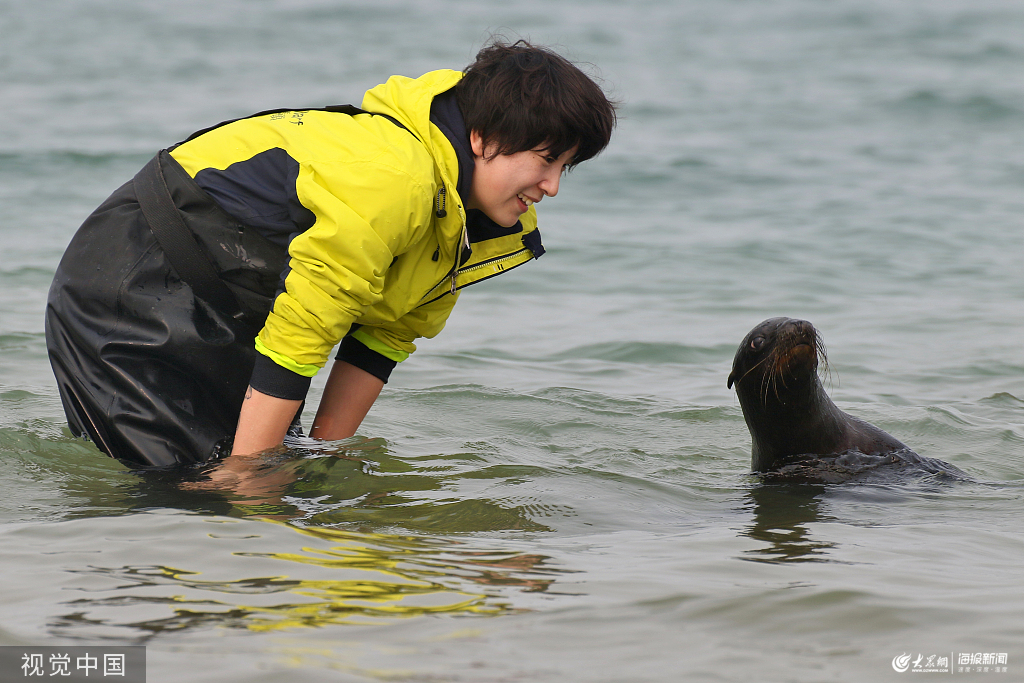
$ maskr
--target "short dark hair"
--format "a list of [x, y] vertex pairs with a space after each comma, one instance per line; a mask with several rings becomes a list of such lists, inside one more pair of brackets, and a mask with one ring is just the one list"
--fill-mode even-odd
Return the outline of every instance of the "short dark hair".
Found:
[[568, 166], [572, 167], [595, 156], [607, 146], [616, 120], [615, 105], [595, 82], [572, 63], [547, 48], [535, 46], [522, 39], [512, 44], [496, 38], [478, 52], [475, 61], [464, 70], [464, 76], [456, 87], [456, 96], [468, 130], [479, 133], [486, 145], [496, 145], [496, 153], [509, 154], [532, 149], [543, 149], [556, 158], [566, 151], [578, 147]]

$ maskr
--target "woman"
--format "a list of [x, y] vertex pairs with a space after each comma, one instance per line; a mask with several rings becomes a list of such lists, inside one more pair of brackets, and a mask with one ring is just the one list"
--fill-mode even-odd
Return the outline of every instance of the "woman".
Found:
[[394, 77], [367, 92], [360, 110], [348, 105], [317, 110], [278, 110], [208, 128], [160, 154], [92, 214], [74, 237], [57, 270], [47, 304], [46, 331], [49, 354], [72, 432], [91, 438], [103, 452], [133, 465], [161, 466], [255, 453], [280, 444], [288, 429], [295, 426], [312, 376], [325, 364], [331, 349], [341, 342], [310, 436], [330, 440], [352, 436], [397, 365], [415, 351], [414, 339], [439, 333], [464, 287], [515, 267], [543, 254], [533, 204], [557, 193], [562, 172], [598, 154], [607, 145], [615, 120], [614, 107], [597, 85], [567, 60], [548, 50], [521, 42], [486, 46], [464, 72], [441, 70], [413, 79]]

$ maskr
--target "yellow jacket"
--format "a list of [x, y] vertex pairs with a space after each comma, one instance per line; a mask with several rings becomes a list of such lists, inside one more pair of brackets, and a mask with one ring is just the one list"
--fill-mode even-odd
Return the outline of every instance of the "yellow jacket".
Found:
[[[523, 231], [473, 243], [470, 260], [455, 269], [460, 245], [469, 245], [464, 202], [457, 192], [458, 162], [454, 147], [441, 130], [429, 120], [433, 97], [450, 90], [462, 76], [459, 72], [441, 69], [415, 79], [396, 76], [365, 93], [362, 108], [395, 118], [406, 130], [384, 117], [313, 110], [268, 114], [224, 125], [173, 148], [171, 154], [191, 176], [220, 171], [260, 155], [286, 152], [290, 166], [289, 190], [300, 205], [291, 214], [301, 218], [288, 244], [289, 264], [283, 287], [256, 341], [256, 349], [290, 371], [310, 378], [324, 365], [332, 348], [358, 323], [355, 337], [374, 351], [399, 362], [415, 350], [415, 338], [436, 336], [443, 328], [462, 288], [531, 260], [535, 254], [526, 246], [537, 226], [534, 208], [522, 216]], [[309, 214], [309, 226], [302, 225], [301, 216]]]

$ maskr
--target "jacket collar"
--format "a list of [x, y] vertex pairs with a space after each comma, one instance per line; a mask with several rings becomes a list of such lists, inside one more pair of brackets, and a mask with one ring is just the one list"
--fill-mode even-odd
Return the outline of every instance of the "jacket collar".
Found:
[[470, 192], [475, 164], [468, 133], [461, 110], [458, 105], [454, 87], [434, 97], [430, 110], [430, 122], [438, 127], [451, 144], [456, 154], [458, 171], [456, 189], [460, 197], [467, 198]]
[[[475, 163], [467, 128], [453, 88], [436, 96], [431, 104], [430, 121], [439, 128], [452, 145], [458, 160], [458, 176], [456, 184], [456, 191], [465, 201], [470, 194]], [[524, 226], [519, 222], [510, 227], [500, 226], [480, 210], [468, 210], [467, 215], [467, 225], [469, 241], [475, 243], [522, 232]]]
[[394, 75], [384, 83], [367, 91], [363, 99], [362, 108], [370, 112], [387, 114], [397, 119], [411, 132], [424, 143], [436, 163], [445, 184], [458, 194], [457, 185], [453, 180], [459, 177], [459, 163], [455, 146], [430, 120], [431, 109], [434, 98], [452, 89], [462, 78], [461, 72], [450, 70], [440, 70], [427, 73], [415, 79]]

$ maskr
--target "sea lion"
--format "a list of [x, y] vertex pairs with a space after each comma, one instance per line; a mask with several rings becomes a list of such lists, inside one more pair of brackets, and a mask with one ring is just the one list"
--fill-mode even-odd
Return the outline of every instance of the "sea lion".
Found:
[[735, 386], [745, 420], [752, 438], [752, 471], [780, 477], [827, 482], [838, 482], [884, 466], [908, 467], [936, 474], [943, 473], [959, 477], [965, 473], [944, 462], [919, 456], [899, 440], [875, 426], [842, 411], [829, 398], [818, 378], [819, 359], [827, 368], [827, 359], [821, 337], [810, 322], [780, 317], [763, 321], [747, 334], [736, 353], [727, 386]]

